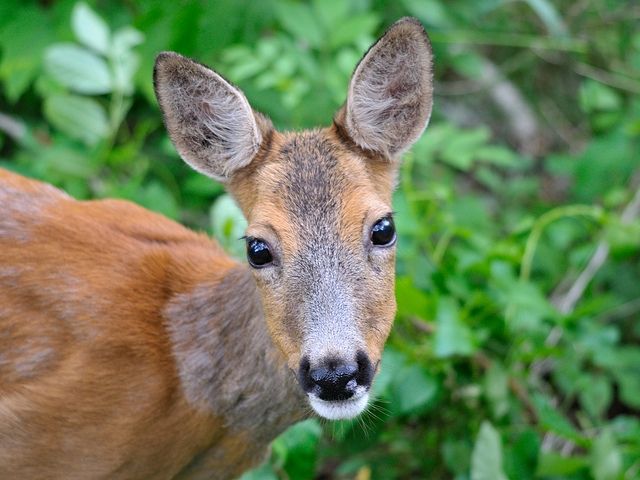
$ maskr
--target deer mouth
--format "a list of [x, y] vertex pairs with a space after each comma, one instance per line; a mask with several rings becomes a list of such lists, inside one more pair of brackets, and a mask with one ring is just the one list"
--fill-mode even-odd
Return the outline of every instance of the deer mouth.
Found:
[[334, 400], [330, 401], [321, 399], [312, 393], [308, 395], [310, 404], [314, 411], [320, 416], [330, 420], [337, 420], [354, 418], [364, 411], [368, 403], [369, 397], [369, 392], [362, 388], [361, 392], [356, 392], [351, 398], [344, 400]]

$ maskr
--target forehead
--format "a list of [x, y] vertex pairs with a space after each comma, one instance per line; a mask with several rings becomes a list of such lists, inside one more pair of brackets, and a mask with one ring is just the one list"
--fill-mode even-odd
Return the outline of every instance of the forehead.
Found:
[[346, 200], [345, 196], [353, 189], [360, 189], [368, 183], [365, 172], [354, 172], [349, 178], [348, 171], [350, 167], [360, 170], [359, 165], [351, 159], [343, 158], [347, 155], [334, 144], [317, 132], [309, 132], [301, 134], [296, 134], [286, 139], [278, 155], [278, 172], [274, 179], [274, 183], [283, 207], [288, 213], [291, 220], [297, 223], [300, 228], [311, 222], [316, 224], [324, 224], [335, 219]]
[[389, 203], [391, 188], [387, 173], [388, 168], [383, 165], [371, 165], [367, 159], [349, 150], [327, 130], [317, 130], [298, 133], [283, 134], [271, 153], [270, 160], [266, 162], [261, 173], [262, 180], [258, 183], [260, 204], [276, 208], [287, 214], [289, 220], [303, 227], [310, 223], [323, 224], [331, 223], [341, 216], [355, 213], [346, 210], [361, 210], [368, 207], [375, 208]]

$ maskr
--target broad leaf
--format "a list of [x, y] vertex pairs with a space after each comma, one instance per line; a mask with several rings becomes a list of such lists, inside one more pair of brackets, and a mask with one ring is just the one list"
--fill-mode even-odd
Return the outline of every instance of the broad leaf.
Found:
[[102, 54], [107, 54], [109, 49], [110, 35], [109, 28], [102, 18], [95, 13], [85, 2], [79, 2], [74, 7], [71, 20], [73, 30], [78, 40], [86, 46]]
[[438, 391], [438, 382], [432, 377], [428, 375], [417, 365], [411, 365], [402, 370], [393, 381], [394, 393], [394, 406], [400, 414], [408, 414], [417, 412], [431, 402], [435, 397]]
[[503, 470], [502, 445], [500, 435], [490, 422], [484, 421], [482, 424], [473, 449], [471, 465], [471, 480], [508, 480]]
[[434, 340], [435, 344], [434, 348], [437, 357], [446, 357], [454, 355], [470, 355], [474, 350], [471, 330], [464, 323], [460, 317], [459, 309], [454, 299], [447, 297], [443, 297], [439, 300], [436, 318], [436, 331]]
[[56, 44], [47, 49], [45, 56], [45, 67], [47, 72], [56, 80], [66, 87], [78, 93], [91, 94], [104, 94], [112, 91], [112, 78], [105, 60], [86, 49], [72, 44]]
[[57, 128], [71, 137], [82, 141], [89, 145], [93, 145], [102, 139], [106, 138], [109, 133], [109, 126], [106, 114], [103, 107], [95, 100], [72, 95], [55, 95], [46, 99], [44, 105], [44, 113], [48, 120]]
[[53, 35], [49, 19], [39, 7], [23, 4], [13, 12], [8, 23], [0, 28], [0, 79], [4, 84], [4, 92], [8, 100], [12, 103], [18, 100], [28, 87], [36, 76], [41, 64], [43, 52], [52, 39]]
[[245, 243], [239, 239], [244, 234], [247, 224], [242, 212], [237, 205], [231, 196], [227, 194], [222, 194], [215, 202], [212, 206], [210, 212], [210, 222], [212, 231], [217, 240], [238, 259], [244, 256]]
[[596, 439], [593, 444], [591, 455], [591, 471], [595, 480], [614, 480], [618, 479], [622, 471], [622, 455], [615, 442], [615, 440], [610, 430], [604, 429]]

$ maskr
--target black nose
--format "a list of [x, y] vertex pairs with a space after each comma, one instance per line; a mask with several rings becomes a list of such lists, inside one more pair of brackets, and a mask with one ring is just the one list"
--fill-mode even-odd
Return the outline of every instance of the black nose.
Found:
[[370, 387], [373, 374], [373, 368], [367, 354], [358, 350], [355, 361], [349, 362], [333, 357], [326, 358], [312, 368], [307, 355], [301, 361], [299, 371], [299, 382], [306, 393], [313, 393], [322, 400], [333, 401], [346, 400], [353, 396], [358, 386]]

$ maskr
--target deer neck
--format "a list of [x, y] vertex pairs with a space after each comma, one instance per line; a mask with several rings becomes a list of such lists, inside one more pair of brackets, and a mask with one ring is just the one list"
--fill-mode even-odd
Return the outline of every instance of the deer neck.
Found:
[[267, 443], [292, 424], [304, 418], [307, 410], [305, 399], [293, 373], [288, 368], [282, 354], [273, 343], [267, 329], [260, 298], [253, 277], [246, 266], [237, 266], [230, 269], [219, 280], [202, 282], [188, 292], [174, 296], [167, 309], [168, 328], [179, 377], [187, 401], [198, 409], [204, 409], [222, 420], [230, 431], [242, 434], [251, 433], [253, 439]]

